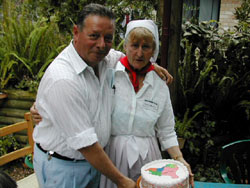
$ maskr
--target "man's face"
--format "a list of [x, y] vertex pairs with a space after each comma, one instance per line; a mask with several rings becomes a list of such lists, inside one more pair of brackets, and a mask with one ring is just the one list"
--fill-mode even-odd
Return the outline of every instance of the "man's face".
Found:
[[83, 29], [81, 30], [76, 24], [73, 29], [74, 35], [74, 46], [78, 53], [81, 57], [89, 66], [94, 67], [108, 54], [110, 49], [111, 49], [113, 40], [113, 36], [115, 29], [115, 24], [113, 20], [112, 20], [107, 17], [103, 17], [95, 15], [89, 15], [85, 20]]

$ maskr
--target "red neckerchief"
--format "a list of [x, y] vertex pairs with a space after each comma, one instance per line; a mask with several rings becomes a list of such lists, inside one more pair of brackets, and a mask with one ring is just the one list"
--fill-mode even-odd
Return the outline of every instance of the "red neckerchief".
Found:
[[120, 59], [120, 61], [130, 73], [131, 73], [132, 77], [130, 77], [130, 79], [134, 88], [135, 92], [137, 93], [139, 89], [139, 82], [137, 78], [137, 75], [144, 75], [149, 72], [155, 69], [154, 68], [154, 67], [150, 61], [145, 67], [144, 67], [140, 70], [135, 70], [129, 63], [127, 56], [124, 56], [126, 57]]

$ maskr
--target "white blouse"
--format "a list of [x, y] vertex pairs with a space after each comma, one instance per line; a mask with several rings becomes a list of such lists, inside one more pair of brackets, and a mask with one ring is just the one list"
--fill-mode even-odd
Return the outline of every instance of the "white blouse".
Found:
[[144, 160], [148, 152], [149, 147], [145, 141], [145, 138], [158, 136], [162, 151], [173, 146], [178, 146], [177, 136], [174, 128], [175, 124], [173, 111], [170, 96], [169, 89], [165, 82], [153, 71], [150, 71], [146, 76], [143, 83], [143, 87], [136, 94], [123, 65], [119, 61], [116, 66], [115, 77], [114, 84], [112, 88], [115, 95], [114, 109], [112, 115], [112, 121], [111, 136], [117, 136], [134, 137], [126, 141], [126, 147], [129, 154], [128, 157], [129, 166], [131, 166], [137, 161], [139, 154]]

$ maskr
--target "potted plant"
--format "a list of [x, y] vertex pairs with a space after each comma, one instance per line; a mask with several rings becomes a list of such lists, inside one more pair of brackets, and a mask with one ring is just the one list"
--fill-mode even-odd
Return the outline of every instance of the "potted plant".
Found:
[[175, 128], [178, 138], [179, 146], [181, 150], [184, 146], [185, 142], [188, 137], [189, 133], [190, 133], [188, 129], [192, 126], [193, 122], [193, 120], [203, 111], [200, 111], [196, 112], [193, 116], [189, 118], [189, 113], [190, 109], [188, 107], [184, 115], [183, 119], [181, 119], [177, 117], [175, 119]]
[[26, 156], [25, 159], [25, 165], [30, 168], [33, 169], [34, 169], [33, 164], [33, 154], [30, 154]]

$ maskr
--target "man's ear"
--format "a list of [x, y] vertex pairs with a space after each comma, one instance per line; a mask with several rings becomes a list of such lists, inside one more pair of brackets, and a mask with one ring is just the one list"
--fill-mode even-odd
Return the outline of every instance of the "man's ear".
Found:
[[76, 25], [74, 25], [73, 28], [73, 34], [74, 42], [76, 42], [78, 37], [79, 31], [79, 27]]
[[124, 52], [126, 53], [126, 47], [127, 47], [125, 43], [123, 45]]

